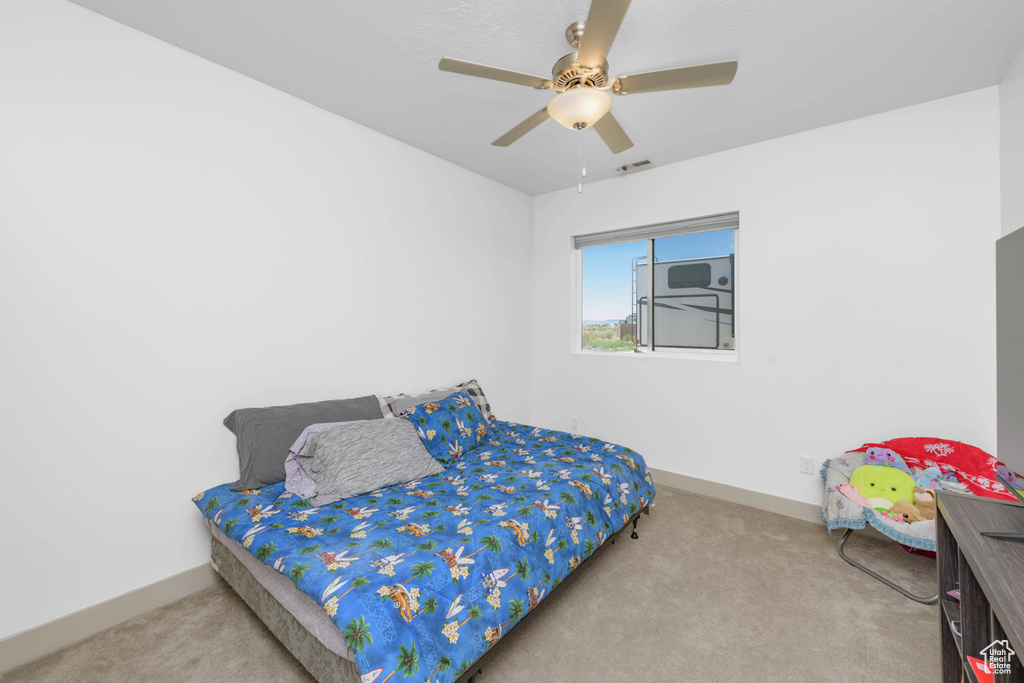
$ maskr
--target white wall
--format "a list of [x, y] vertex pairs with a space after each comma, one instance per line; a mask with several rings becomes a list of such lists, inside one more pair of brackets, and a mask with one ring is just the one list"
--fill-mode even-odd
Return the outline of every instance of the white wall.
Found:
[[1002, 230], [1003, 236], [1024, 226], [1024, 50], [1022, 50], [1008, 71], [999, 87], [1000, 107], [1000, 151], [1001, 173]]
[[[991, 88], [585, 186], [581, 196], [573, 189], [536, 197], [533, 210], [534, 336], [535, 383], [531, 418], [535, 424], [566, 429], [571, 415], [579, 416], [581, 432], [635, 447], [653, 467], [815, 504], [821, 500], [820, 478], [798, 474], [798, 455], [814, 456], [816, 465], [864, 442], [904, 436], [937, 435], [995, 449], [994, 241], [999, 235], [999, 105], [997, 88]], [[570, 353], [577, 322], [574, 299], [577, 277], [571, 235], [734, 211], [740, 211], [737, 275], [739, 363]]]
[[4, 446], [0, 579], [0, 639], [207, 561], [209, 541], [190, 498], [200, 490], [238, 477], [233, 439], [220, 421], [234, 408], [430, 388], [476, 376], [501, 416], [523, 420], [528, 400], [529, 341], [530, 198], [60, 0], [8, 0], [0, 5], [0, 438]]

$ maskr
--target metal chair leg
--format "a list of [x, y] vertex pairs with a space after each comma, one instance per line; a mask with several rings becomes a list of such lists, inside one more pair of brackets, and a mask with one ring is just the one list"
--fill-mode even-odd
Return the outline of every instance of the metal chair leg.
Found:
[[920, 597], [913, 594], [848, 557], [844, 552], [844, 546], [848, 539], [853, 534], [854, 529], [847, 529], [841, 538], [838, 543], [837, 550], [840, 557], [846, 562], [884, 584], [897, 591], [906, 597], [917, 602], [924, 604], [933, 604], [937, 603], [939, 596], [937, 592], [934, 596], [926, 598]]

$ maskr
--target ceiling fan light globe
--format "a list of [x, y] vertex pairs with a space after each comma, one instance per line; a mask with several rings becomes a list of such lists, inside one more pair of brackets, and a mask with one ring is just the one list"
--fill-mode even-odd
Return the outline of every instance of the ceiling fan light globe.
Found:
[[547, 108], [548, 115], [566, 128], [575, 129], [590, 127], [602, 118], [610, 110], [612, 103], [612, 97], [605, 91], [585, 86], [571, 89], [561, 93], [552, 99]]

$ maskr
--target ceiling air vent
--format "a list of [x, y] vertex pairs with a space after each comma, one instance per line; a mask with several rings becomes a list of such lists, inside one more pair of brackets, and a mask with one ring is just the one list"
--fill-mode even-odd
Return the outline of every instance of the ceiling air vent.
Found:
[[652, 162], [647, 159], [617, 167], [614, 170], [618, 173], [624, 174], [642, 170], [651, 166]]

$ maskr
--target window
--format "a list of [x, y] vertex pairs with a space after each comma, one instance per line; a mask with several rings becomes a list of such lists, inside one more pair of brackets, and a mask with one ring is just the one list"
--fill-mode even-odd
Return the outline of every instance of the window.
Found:
[[736, 236], [738, 229], [738, 214], [731, 213], [689, 220], [574, 237], [574, 245], [581, 253], [581, 349], [589, 351], [622, 352], [652, 352], [671, 349], [735, 349], [735, 313], [734, 309]]

